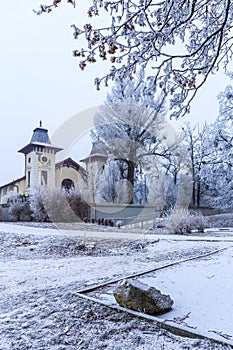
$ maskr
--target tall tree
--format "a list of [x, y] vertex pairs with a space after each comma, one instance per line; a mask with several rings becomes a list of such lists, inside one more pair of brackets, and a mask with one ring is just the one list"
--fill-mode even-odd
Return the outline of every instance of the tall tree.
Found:
[[[226, 69], [232, 58], [233, 48], [232, 22], [233, 16], [233, 0], [227, 0], [135, 0], [114, 0], [110, 1], [92, 0], [92, 6], [86, 5], [89, 18], [83, 27], [72, 25], [75, 40], [81, 37], [87, 42], [84, 46], [73, 51], [74, 56], [79, 58], [79, 66], [83, 70], [88, 64], [92, 64], [99, 60], [109, 60], [111, 65], [109, 73], [102, 77], [95, 80], [97, 89], [103, 80], [106, 85], [110, 79], [132, 77], [137, 72], [139, 67], [146, 69], [152, 90], [159, 86], [165, 93], [170, 95], [171, 108], [175, 117], [186, 114], [190, 108], [190, 104], [197, 92], [206, 81], [209, 75], [222, 67]], [[38, 14], [49, 12], [65, 0], [55, 0], [49, 5], [41, 5]], [[101, 21], [96, 21], [96, 17], [100, 18], [105, 25], [97, 25]], [[76, 0], [66, 0], [75, 7]]]
[[182, 133], [185, 141], [187, 145], [187, 148], [190, 154], [192, 174], [192, 205], [198, 207], [202, 204], [204, 197], [210, 190], [210, 184], [208, 178], [208, 173], [212, 167], [216, 162], [214, 155], [215, 153], [213, 147], [213, 126], [211, 125], [204, 124], [202, 128], [199, 127], [199, 125], [191, 126], [190, 123], [186, 123], [182, 129]]
[[123, 162], [126, 166], [126, 170], [124, 171], [124, 175], [129, 184], [128, 189], [128, 202], [133, 203], [135, 184], [135, 172], [136, 168], [142, 168], [148, 161], [148, 157], [152, 155], [155, 157], [164, 157], [174, 145], [174, 141], [167, 141], [167, 135], [166, 122], [164, 114], [163, 98], [155, 100], [154, 96], [147, 95], [147, 86], [139, 77], [138, 81], [131, 81], [125, 78], [124, 82], [117, 80], [116, 84], [112, 91], [108, 96], [105, 104], [99, 108], [99, 111], [95, 114], [94, 119], [95, 129], [92, 133], [92, 137], [94, 141], [98, 139], [104, 143], [110, 158], [116, 160]]
[[213, 177], [214, 198], [212, 199], [212, 203], [216, 206], [227, 209], [233, 209], [233, 86], [227, 86], [225, 90], [219, 95], [219, 115], [214, 124], [213, 143], [215, 151], [215, 167], [213, 170], [217, 176]]
[[103, 173], [100, 176], [98, 180], [98, 189], [102, 198], [107, 202], [110, 202], [115, 203], [119, 201], [119, 190], [120, 170], [117, 162], [113, 161], [111, 161], [106, 163]]

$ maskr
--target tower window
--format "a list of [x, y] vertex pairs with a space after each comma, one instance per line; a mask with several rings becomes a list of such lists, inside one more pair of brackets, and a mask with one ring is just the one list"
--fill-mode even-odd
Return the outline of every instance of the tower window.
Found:
[[27, 185], [29, 188], [31, 184], [31, 174], [29, 170], [28, 172]]
[[42, 170], [41, 173], [41, 185], [44, 186], [42, 185], [46, 186], [47, 184], [47, 171]]
[[29, 164], [31, 162], [31, 158], [29, 156], [28, 161]]

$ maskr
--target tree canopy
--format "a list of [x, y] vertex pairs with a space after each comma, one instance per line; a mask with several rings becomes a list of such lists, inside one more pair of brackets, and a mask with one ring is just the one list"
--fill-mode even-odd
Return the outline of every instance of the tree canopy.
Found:
[[[232, 33], [233, 5], [233, 0], [117, 0], [113, 1], [91, 0], [92, 6], [86, 5], [89, 18], [89, 22], [82, 27], [72, 24], [74, 39], [84, 38], [86, 43], [85, 47], [79, 47], [73, 51], [73, 55], [79, 59], [79, 65], [82, 70], [89, 64], [95, 63], [99, 60], [107, 60], [111, 63], [109, 72], [105, 75], [94, 80], [98, 89], [103, 82], [107, 85], [109, 80], [113, 80], [117, 77], [123, 78], [128, 77], [133, 78], [139, 68], [145, 69], [152, 90], [160, 89], [169, 96], [172, 116], [177, 118], [189, 112], [191, 103], [197, 92], [206, 81], [210, 73], [215, 73], [221, 66], [226, 70], [228, 65], [232, 58], [233, 37]], [[80, 2], [73, 0], [54, 0], [50, 5], [42, 5], [36, 13], [50, 12], [61, 3], [67, 2], [74, 6]], [[105, 25], [98, 25], [94, 19], [98, 16]]]

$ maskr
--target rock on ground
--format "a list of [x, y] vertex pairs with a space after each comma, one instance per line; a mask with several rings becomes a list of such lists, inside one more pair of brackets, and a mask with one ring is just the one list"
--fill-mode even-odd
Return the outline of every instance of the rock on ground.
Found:
[[169, 295], [163, 295], [158, 289], [149, 286], [139, 281], [135, 280], [122, 280], [116, 287], [113, 292], [114, 296], [116, 300], [121, 306], [129, 308], [133, 310], [141, 312], [152, 315], [158, 315], [170, 310], [172, 308], [173, 302]]

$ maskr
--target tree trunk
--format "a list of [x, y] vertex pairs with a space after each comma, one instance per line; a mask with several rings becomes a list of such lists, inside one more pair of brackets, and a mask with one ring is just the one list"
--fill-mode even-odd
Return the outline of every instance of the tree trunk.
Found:
[[127, 161], [128, 169], [127, 173], [128, 189], [128, 202], [129, 204], [133, 204], [134, 200], [134, 181], [135, 163], [133, 161], [129, 160]]
[[201, 185], [200, 180], [198, 177], [197, 184], [197, 207], [201, 206], [200, 205], [201, 197]]

